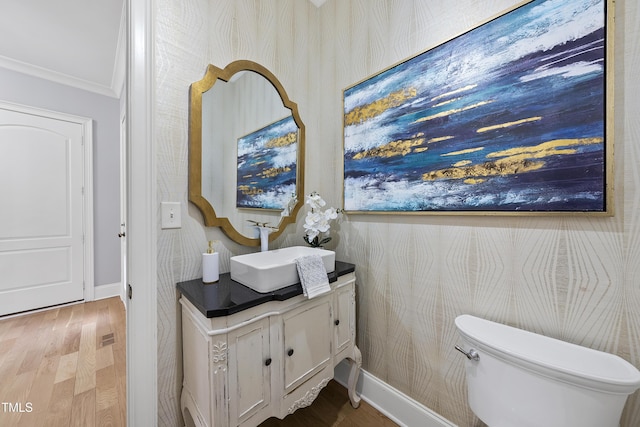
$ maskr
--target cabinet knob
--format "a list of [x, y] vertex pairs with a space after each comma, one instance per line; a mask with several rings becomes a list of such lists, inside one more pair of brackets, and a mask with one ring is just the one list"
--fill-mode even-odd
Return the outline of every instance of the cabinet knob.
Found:
[[271, 358], [267, 358], [265, 361], [265, 366], [270, 366], [271, 362], [272, 364], [272, 360]]
[[337, 327], [340, 323], [340, 320], [338, 319], [336, 319], [334, 323]]
[[292, 356], [294, 354], [294, 350], [293, 349], [289, 349], [287, 352], [288, 356]]

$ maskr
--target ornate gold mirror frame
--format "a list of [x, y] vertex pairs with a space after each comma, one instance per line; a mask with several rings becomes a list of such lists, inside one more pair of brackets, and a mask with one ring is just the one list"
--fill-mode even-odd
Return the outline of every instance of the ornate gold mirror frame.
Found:
[[[227, 217], [219, 217], [216, 213], [216, 207], [221, 212], [222, 206], [215, 207], [202, 193], [203, 123], [203, 94], [213, 87], [217, 81], [229, 82], [238, 73], [245, 71], [253, 71], [268, 80], [278, 93], [284, 107], [290, 111], [298, 130], [297, 160], [296, 167], [296, 193], [297, 201], [287, 216], [277, 216], [280, 220], [277, 225], [271, 224], [276, 228], [269, 236], [269, 241], [273, 241], [281, 235], [287, 225], [295, 222], [297, 214], [304, 202], [304, 169], [305, 147], [305, 128], [299, 116], [297, 104], [290, 100], [283, 87], [276, 77], [268, 70], [259, 64], [246, 60], [239, 60], [231, 63], [222, 69], [209, 65], [203, 79], [193, 83], [190, 87], [189, 153], [189, 185], [188, 198], [202, 213], [205, 226], [214, 227], [220, 227], [227, 236], [238, 244], [249, 246], [260, 246], [260, 238], [247, 236], [241, 233]], [[236, 182], [224, 184], [236, 186]]]

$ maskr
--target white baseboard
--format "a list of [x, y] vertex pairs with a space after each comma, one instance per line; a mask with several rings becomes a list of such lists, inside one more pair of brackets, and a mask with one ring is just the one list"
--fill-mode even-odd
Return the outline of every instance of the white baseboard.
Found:
[[[362, 369], [356, 389], [361, 398], [396, 423], [404, 427], [457, 427], [457, 426], [405, 394], [385, 383], [365, 370]], [[350, 366], [348, 362], [343, 361], [335, 367], [335, 380], [346, 387], [348, 380]]]
[[98, 300], [113, 297], [122, 297], [122, 287], [120, 282], [115, 283], [97, 286], [94, 289], [94, 300]]

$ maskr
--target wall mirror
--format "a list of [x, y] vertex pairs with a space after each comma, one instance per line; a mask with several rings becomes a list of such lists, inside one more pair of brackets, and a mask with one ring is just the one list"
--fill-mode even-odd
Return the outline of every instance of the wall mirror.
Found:
[[[251, 221], [267, 224], [276, 228], [269, 236], [269, 241], [275, 240], [289, 224], [295, 222], [296, 216], [304, 201], [304, 161], [305, 129], [298, 112], [297, 105], [289, 99], [283, 87], [274, 75], [264, 67], [252, 61], [238, 60], [221, 69], [209, 64], [203, 79], [192, 84], [190, 89], [189, 152], [189, 199], [202, 213], [205, 226], [219, 226], [229, 238], [242, 245], [256, 246], [260, 244], [256, 227]], [[283, 210], [294, 194], [298, 201], [290, 208], [289, 215], [283, 215]]]

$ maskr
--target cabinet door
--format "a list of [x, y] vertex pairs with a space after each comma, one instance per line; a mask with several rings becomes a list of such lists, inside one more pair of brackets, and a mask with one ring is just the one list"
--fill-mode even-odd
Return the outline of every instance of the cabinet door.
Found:
[[229, 406], [230, 426], [238, 425], [268, 406], [271, 398], [270, 393], [271, 363], [269, 345], [269, 319], [263, 319], [229, 333], [228, 339], [229, 347]]
[[291, 391], [326, 366], [331, 361], [331, 342], [332, 338], [330, 312], [330, 297], [324, 297], [316, 302], [307, 304], [284, 315], [283, 320], [283, 347], [284, 369], [284, 388], [286, 393]]
[[355, 304], [354, 285], [350, 284], [337, 289], [334, 311], [334, 325], [335, 353], [338, 353], [347, 347], [356, 338], [352, 336], [355, 330], [354, 324], [355, 320]]
[[209, 364], [209, 354], [210, 338], [198, 326], [190, 311], [183, 309], [182, 322], [183, 368], [183, 380], [182, 401], [185, 401], [185, 394], [194, 405], [188, 405], [188, 411], [191, 418], [195, 420], [196, 425], [212, 425], [210, 418], [211, 414], [215, 409], [215, 400], [210, 392], [213, 373]]

